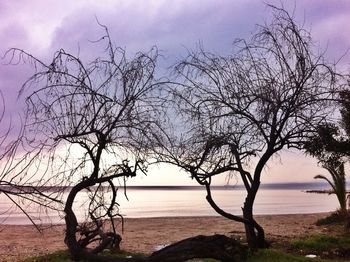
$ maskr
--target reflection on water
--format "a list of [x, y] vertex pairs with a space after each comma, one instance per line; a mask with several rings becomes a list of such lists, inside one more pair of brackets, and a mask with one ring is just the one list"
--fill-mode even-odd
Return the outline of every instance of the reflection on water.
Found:
[[[128, 201], [121, 190], [119, 193], [118, 200], [120, 213], [126, 217], [152, 217], [175, 216], [208, 216], [217, 215], [205, 200], [205, 191], [202, 189], [177, 188], [172, 190], [159, 188], [149, 188], [145, 189], [130, 189], [127, 191]], [[279, 214], [302, 213], [326, 212], [335, 210], [338, 206], [335, 195], [306, 193], [298, 189], [276, 189], [263, 188], [258, 192], [254, 210], [255, 214]], [[213, 198], [217, 201], [218, 205], [228, 212], [240, 215], [244, 199], [245, 190], [241, 188], [230, 189], [218, 188], [213, 190]], [[8, 224], [30, 224], [29, 220], [25, 217], [21, 211], [11, 206], [11, 202], [0, 193], [0, 215], [1, 223]], [[41, 210], [31, 207], [28, 211], [30, 215], [36, 217], [36, 221], [46, 223], [50, 221], [54, 223], [63, 223], [63, 214], [59, 214], [55, 211], [50, 211], [46, 214]], [[79, 194], [75, 206], [75, 210], [80, 221], [84, 218], [83, 210], [86, 204], [87, 194]], [[11, 212], [4, 212], [11, 209]]]

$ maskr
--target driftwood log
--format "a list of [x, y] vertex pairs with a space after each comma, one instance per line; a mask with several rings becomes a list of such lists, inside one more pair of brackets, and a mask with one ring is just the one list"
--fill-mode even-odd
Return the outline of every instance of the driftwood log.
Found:
[[147, 261], [152, 262], [179, 262], [184, 261], [195, 258], [210, 258], [219, 260], [223, 262], [238, 262], [246, 260], [247, 251], [247, 247], [242, 245], [238, 241], [228, 237], [224, 235], [219, 235], [217, 234], [212, 236], [205, 236], [201, 235], [189, 238], [183, 240], [168, 246], [160, 250], [155, 252], [149, 257]]

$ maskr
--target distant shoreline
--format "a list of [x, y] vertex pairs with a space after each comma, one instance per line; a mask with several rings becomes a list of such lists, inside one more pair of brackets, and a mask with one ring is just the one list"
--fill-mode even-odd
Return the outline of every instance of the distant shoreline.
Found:
[[[264, 183], [260, 185], [260, 189], [297, 189], [310, 191], [327, 190], [329, 189], [329, 185], [327, 183], [317, 182], [294, 182], [292, 183]], [[205, 190], [204, 186], [196, 185], [130, 185], [126, 185], [126, 190]], [[215, 185], [211, 186], [212, 190], [241, 189], [245, 189], [244, 185], [240, 184], [229, 184], [225, 185]], [[69, 186], [62, 187], [58, 186], [44, 186], [36, 188], [42, 191], [59, 191], [61, 190], [66, 191], [73, 187]], [[21, 190], [31, 192], [33, 188], [24, 186], [23, 187], [15, 188], [7, 186], [0, 186], [0, 190], [8, 191], [8, 192]], [[106, 188], [103, 186], [102, 190]], [[121, 185], [120, 188], [124, 188]], [[348, 186], [350, 187], [350, 182]]]
[[[328, 190], [308, 190], [304, 192], [309, 193], [323, 194], [327, 194], [329, 195], [331, 194], [335, 194], [334, 190], [330, 190], [332, 189]], [[349, 194], [350, 192], [350, 191], [346, 191], [346, 194]]]
[[[318, 190], [328, 190], [330, 184], [319, 182], [302, 182], [300, 183], [268, 183], [260, 185], [260, 189], [286, 189], [286, 190], [290, 189], [311, 190], [309, 191]], [[205, 187], [198, 185], [193, 186], [185, 185], [174, 185], [169, 186], [159, 185], [145, 185], [143, 186], [127, 186], [126, 189], [139, 190], [143, 190], [147, 189], [152, 190], [205, 190]], [[229, 184], [227, 185], [214, 185], [210, 187], [214, 190], [237, 189], [245, 189], [244, 185], [240, 184], [233, 185]]]
[[[181, 218], [185, 219], [198, 218], [217, 218], [222, 217], [218, 214], [216, 215], [200, 215], [202, 216], [194, 215], [187, 215], [181, 216], [177, 215], [171, 216], [151, 216], [137, 217], [124, 215], [123, 218], [124, 220], [151, 219], [166, 219]], [[274, 216], [287, 216], [291, 215], [291, 216], [295, 215], [299, 216], [300, 215], [310, 215], [314, 214], [316, 215], [329, 214], [332, 212], [324, 212], [302, 213], [295, 213], [291, 212], [291, 213], [269, 214], [257, 214], [253, 216], [259, 218], [259, 217]], [[48, 223], [50, 222], [39, 223], [38, 221], [37, 225], [40, 227], [45, 228], [53, 226], [64, 226], [66, 222], [62, 218], [62, 223], [54, 222]], [[1, 227], [14, 226], [33, 226], [33, 225], [28, 219], [28, 223], [23, 224], [19, 223], [18, 224], [14, 223], [13, 224], [9, 223], [0, 223], [0, 229], [1, 231]], [[240, 218], [241, 214], [237, 214]]]
[[329, 194], [334, 194], [334, 191], [332, 190], [308, 190], [304, 192], [309, 193], [323, 194], [327, 194], [331, 195]]

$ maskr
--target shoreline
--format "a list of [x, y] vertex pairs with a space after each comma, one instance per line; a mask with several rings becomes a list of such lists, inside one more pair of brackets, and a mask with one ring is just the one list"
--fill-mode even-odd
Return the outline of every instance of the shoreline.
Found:
[[[193, 236], [202, 234], [204, 235], [223, 234], [240, 238], [244, 238], [244, 228], [243, 224], [229, 220], [219, 216], [178, 216], [176, 217], [128, 218], [124, 218], [124, 232], [121, 232], [122, 237], [121, 248], [128, 251], [145, 253], [149, 254], [159, 247]], [[27, 257], [42, 255], [66, 249], [64, 242], [64, 224], [48, 225], [42, 225], [43, 232], [39, 233], [33, 225], [8, 225], [0, 224], [0, 261], [20, 261]], [[325, 212], [321, 213], [297, 214], [261, 215], [255, 215], [256, 220], [264, 227], [267, 238], [273, 241], [286, 240], [312, 234], [322, 233], [324, 229], [314, 224], [317, 220], [330, 214], [330, 212]], [[116, 226], [121, 231], [121, 223]]]
[[[219, 215], [187, 215], [179, 216], [181, 215], [167, 216], [146, 216], [142, 217], [136, 216], [129, 216], [123, 215], [124, 220], [131, 219], [160, 219], [165, 218], [163, 219], [174, 218], [201, 218], [222, 217]], [[277, 216], [284, 215], [282, 216], [297, 215], [302, 215], [325, 214], [329, 214], [336, 211], [321, 211], [319, 212], [305, 213], [301, 212], [297, 213], [280, 213], [255, 214], [254, 217]], [[62, 223], [56, 222], [41, 222], [43, 223], [38, 222], [37, 224], [40, 227], [63, 226], [65, 225], [64, 220], [65, 219], [62, 219]], [[22, 223], [0, 223], [0, 229], [1, 231], [1, 227], [10, 226], [33, 226], [33, 224], [27, 219], [25, 220], [30, 222]], [[241, 216], [243, 215], [239, 215], [237, 216]]]

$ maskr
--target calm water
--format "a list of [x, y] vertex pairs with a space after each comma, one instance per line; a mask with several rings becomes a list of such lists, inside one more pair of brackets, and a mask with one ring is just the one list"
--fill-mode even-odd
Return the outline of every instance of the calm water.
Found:
[[[217, 215], [205, 200], [205, 190], [198, 188], [184, 188], [180, 187], [174, 188], [134, 188], [128, 189], [127, 193], [129, 200], [127, 200], [121, 191], [118, 198], [120, 206], [120, 213], [127, 217], [152, 217], [175, 216], [206, 216]], [[326, 187], [320, 185], [310, 184], [281, 184], [279, 185], [262, 187], [257, 196], [254, 210], [255, 214], [280, 214], [303, 213], [309, 213], [333, 211], [338, 208], [338, 204], [335, 195], [307, 193], [304, 190], [315, 189], [325, 189]], [[221, 187], [213, 190], [213, 197], [224, 210], [240, 215], [245, 192], [244, 188], [225, 188]], [[25, 217], [21, 211], [13, 206], [10, 201], [0, 194], [0, 221], [4, 224], [30, 224], [29, 220]], [[36, 220], [36, 222], [44, 222], [63, 223], [63, 220], [57, 212], [51, 210], [48, 214], [31, 207], [28, 211]], [[80, 220], [84, 218], [82, 211], [86, 198], [86, 194], [80, 194], [75, 209]]]

